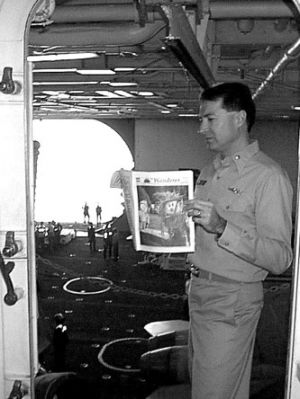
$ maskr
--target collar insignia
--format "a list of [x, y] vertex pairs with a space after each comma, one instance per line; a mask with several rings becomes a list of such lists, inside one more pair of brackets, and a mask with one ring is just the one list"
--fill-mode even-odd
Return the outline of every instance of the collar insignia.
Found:
[[233, 193], [237, 195], [241, 195], [241, 192], [239, 188], [235, 187], [228, 187], [228, 190], [232, 191]]

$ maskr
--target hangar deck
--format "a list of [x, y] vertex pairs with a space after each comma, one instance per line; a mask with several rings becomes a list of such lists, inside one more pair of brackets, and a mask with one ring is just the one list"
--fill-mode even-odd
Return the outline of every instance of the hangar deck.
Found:
[[[163, 385], [170, 385], [176, 382], [164, 375], [139, 372], [134, 372], [135, 368], [139, 368], [140, 355], [148, 350], [148, 342], [151, 335], [143, 328], [146, 324], [156, 321], [186, 319], [185, 294], [185, 272], [177, 270], [164, 270], [156, 264], [142, 262], [142, 254], [134, 251], [131, 241], [120, 239], [120, 259], [116, 262], [111, 259], [104, 260], [101, 250], [103, 246], [102, 239], [97, 237], [97, 252], [91, 254], [86, 237], [77, 237], [68, 244], [57, 249], [51, 254], [45, 252], [37, 255], [39, 311], [39, 340], [42, 365], [50, 372], [53, 367], [53, 352], [51, 342], [51, 331], [53, 327], [53, 315], [59, 311], [65, 314], [70, 340], [67, 352], [67, 371], [75, 372], [85, 384], [87, 397], [92, 398], [127, 399], [160, 398], [152, 395]], [[265, 306], [258, 330], [251, 384], [251, 399], [279, 399], [283, 398], [290, 298], [290, 276], [284, 276], [279, 279], [271, 279], [265, 282]], [[115, 351], [108, 353], [107, 363], [113, 367], [107, 367], [99, 362], [98, 355], [104, 345], [115, 340], [120, 342]]]

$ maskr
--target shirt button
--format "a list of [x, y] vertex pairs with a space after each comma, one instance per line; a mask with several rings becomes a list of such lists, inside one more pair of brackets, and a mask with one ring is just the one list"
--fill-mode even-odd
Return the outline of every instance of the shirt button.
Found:
[[231, 208], [230, 207], [228, 204], [226, 207], [227, 210]]
[[227, 241], [225, 241], [224, 244], [224, 246], [229, 246], [229, 242]]
[[221, 179], [220, 178], [220, 176], [217, 176], [217, 180]]
[[236, 155], [234, 158], [235, 160], [239, 160], [240, 159], [240, 155]]

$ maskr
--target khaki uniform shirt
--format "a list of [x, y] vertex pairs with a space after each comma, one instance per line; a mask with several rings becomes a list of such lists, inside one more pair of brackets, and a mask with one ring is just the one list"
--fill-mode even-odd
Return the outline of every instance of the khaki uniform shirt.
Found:
[[196, 243], [195, 252], [189, 255], [190, 262], [202, 269], [225, 277], [244, 282], [263, 281], [268, 273], [279, 274], [285, 271], [290, 265], [292, 261], [291, 239], [292, 225], [292, 188], [288, 176], [275, 161], [259, 150], [257, 140], [247, 146], [244, 150], [222, 160], [219, 155], [215, 158], [213, 162], [202, 170], [196, 184], [195, 198], [213, 202], [220, 216], [226, 220], [227, 224], [222, 236], [218, 238], [216, 234], [206, 232], [202, 226], [196, 225], [195, 237]]

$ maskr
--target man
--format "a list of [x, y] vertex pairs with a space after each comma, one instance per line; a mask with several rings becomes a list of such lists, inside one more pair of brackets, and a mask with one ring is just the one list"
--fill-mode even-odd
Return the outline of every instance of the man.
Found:
[[69, 340], [68, 332], [65, 323], [65, 318], [62, 313], [58, 313], [54, 315], [55, 327], [53, 334], [54, 361], [53, 371], [57, 372], [61, 372], [66, 371], [66, 350]]
[[96, 221], [97, 225], [99, 223], [101, 223], [102, 215], [102, 209], [100, 205], [98, 204], [97, 203], [96, 210]]
[[287, 175], [276, 162], [259, 150], [257, 141], [250, 142], [249, 133], [255, 119], [255, 107], [249, 88], [242, 84], [233, 82], [219, 85], [209, 88], [202, 93], [200, 104], [200, 131], [204, 136], [209, 149], [217, 153], [212, 163], [202, 169], [197, 181], [194, 200], [187, 201], [186, 207], [195, 224], [196, 234], [196, 243], [195, 252], [189, 256], [192, 272], [189, 294], [190, 330], [190, 357], [192, 392], [192, 399], [245, 399], [249, 397], [249, 387], [253, 350], [257, 325], [263, 304], [263, 293], [262, 282], [269, 272], [279, 274], [285, 271], [292, 262], [291, 238], [292, 224], [291, 219], [292, 189]]
[[89, 208], [89, 207], [86, 201], [83, 207], [84, 223], [84, 224], [90, 221]]
[[107, 224], [104, 230], [103, 239], [103, 255], [104, 259], [109, 258], [111, 258], [112, 254], [112, 241], [113, 233], [112, 226], [109, 224]]
[[88, 229], [88, 238], [90, 250], [91, 253], [96, 252], [96, 242], [95, 229], [92, 222], [89, 222]]

